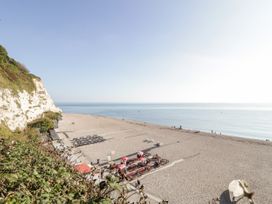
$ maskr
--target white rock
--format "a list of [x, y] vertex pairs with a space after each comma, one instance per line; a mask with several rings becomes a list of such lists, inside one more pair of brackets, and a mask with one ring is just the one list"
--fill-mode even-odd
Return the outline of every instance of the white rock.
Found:
[[240, 198], [244, 196], [244, 191], [242, 187], [240, 185], [240, 180], [234, 180], [229, 184], [228, 191], [229, 189], [230, 198], [232, 202], [235, 201], [236, 201]]
[[19, 92], [16, 96], [8, 89], [0, 89], [0, 123], [3, 122], [13, 131], [17, 128], [24, 129], [28, 123], [40, 117], [45, 111], [61, 112], [61, 110], [55, 106], [53, 101], [47, 92], [43, 85], [42, 81], [37, 79], [33, 79], [36, 87], [36, 90], [31, 93], [25, 91]]

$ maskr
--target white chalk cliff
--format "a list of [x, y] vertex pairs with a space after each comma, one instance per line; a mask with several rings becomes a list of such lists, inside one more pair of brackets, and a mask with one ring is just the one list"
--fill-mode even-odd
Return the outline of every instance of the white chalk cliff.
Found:
[[47, 92], [41, 80], [33, 78], [34, 84], [35, 84], [36, 90], [29, 93], [26, 91], [21, 91], [17, 94], [13, 94], [11, 90], [7, 89], [0, 88], [0, 123], [6, 124], [12, 131], [16, 130], [16, 128], [20, 129], [24, 129], [28, 123], [40, 117], [43, 113], [47, 111], [60, 112], [61, 110], [55, 106], [53, 101]]

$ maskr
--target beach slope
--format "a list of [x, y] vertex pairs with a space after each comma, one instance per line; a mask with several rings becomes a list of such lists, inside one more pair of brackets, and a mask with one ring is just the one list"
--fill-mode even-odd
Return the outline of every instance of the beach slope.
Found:
[[[157, 199], [166, 199], [172, 204], [198, 204], [207, 203], [217, 197], [224, 199], [228, 185], [233, 179], [244, 179], [249, 182], [250, 187], [255, 193], [255, 202], [264, 204], [272, 203], [272, 197], [271, 193], [272, 185], [272, 146], [270, 142], [262, 141], [210, 134], [197, 131], [182, 130], [156, 125], [126, 120], [115, 119], [108, 117], [74, 114], [63, 114], [63, 119], [59, 124], [57, 131], [60, 137], [64, 140], [67, 145], [71, 145], [71, 139], [95, 134], [106, 138], [105, 142], [78, 147], [84, 154], [89, 162], [94, 161], [99, 158], [102, 162], [107, 160], [107, 156], [114, 151], [113, 159], [132, 154], [140, 150], [149, 150], [151, 154], [156, 154], [170, 161], [168, 165], [141, 178], [147, 193]], [[163, 145], [154, 149], [154, 144], [159, 142]], [[246, 200], [240, 203], [245, 203]]]

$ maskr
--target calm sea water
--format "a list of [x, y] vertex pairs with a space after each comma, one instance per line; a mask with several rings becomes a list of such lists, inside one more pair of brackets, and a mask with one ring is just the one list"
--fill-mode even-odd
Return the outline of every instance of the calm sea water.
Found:
[[178, 126], [182, 125], [183, 128], [188, 129], [200, 130], [208, 132], [212, 130], [219, 133], [242, 137], [261, 139], [268, 139], [272, 140], [272, 104], [188, 104], [117, 104], [75, 103], [58, 104], [65, 113], [79, 113], [109, 116], [120, 119], [123, 118], [170, 126]]

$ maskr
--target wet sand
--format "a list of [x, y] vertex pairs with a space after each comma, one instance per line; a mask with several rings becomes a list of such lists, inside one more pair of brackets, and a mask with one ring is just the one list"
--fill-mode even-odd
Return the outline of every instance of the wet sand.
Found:
[[[107, 139], [105, 142], [78, 147], [84, 154], [89, 162], [94, 161], [99, 158], [102, 162], [107, 160], [107, 155], [114, 151], [113, 160], [125, 155], [129, 155], [138, 151], [151, 148], [150, 153], [154, 154], [156, 153], [170, 161], [168, 166], [143, 177], [142, 182], [145, 186], [145, 191], [155, 198], [170, 200], [169, 203], [178, 204], [204, 204], [209, 202], [212, 198], [221, 197], [223, 199], [229, 183], [234, 179], [244, 179], [249, 182], [250, 187], [255, 193], [255, 202], [261, 204], [267, 204], [272, 203], [272, 146], [271, 142], [248, 139], [184, 130], [174, 129], [169, 127], [125, 120], [114, 119], [109, 117], [74, 114], [63, 114], [63, 120], [60, 121], [57, 131], [59, 135], [67, 145], [71, 145], [70, 140], [78, 137], [97, 134]], [[161, 147], [152, 149], [157, 142], [163, 143]], [[147, 139], [153, 141], [149, 143], [145, 141]], [[246, 200], [242, 200], [241, 203], [246, 203]]]

